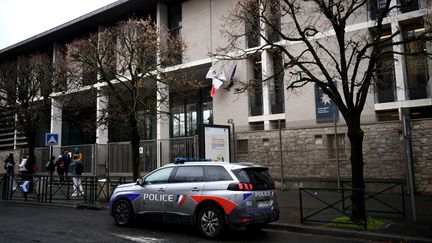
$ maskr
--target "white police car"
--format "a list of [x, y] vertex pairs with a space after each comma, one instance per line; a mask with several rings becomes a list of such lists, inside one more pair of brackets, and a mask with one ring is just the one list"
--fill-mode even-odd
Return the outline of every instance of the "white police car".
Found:
[[170, 164], [155, 170], [135, 183], [120, 185], [115, 189], [110, 200], [110, 211], [117, 225], [123, 226], [131, 224], [138, 216], [144, 216], [168, 222], [197, 225], [201, 233], [207, 237], [217, 237], [227, 226], [236, 227], [244, 226], [248, 229], [255, 230], [262, 229], [267, 223], [278, 220], [279, 214], [279, 209], [274, 188], [274, 183], [268, 172], [268, 168], [250, 163], [191, 162], [180, 161], [180, 163]]

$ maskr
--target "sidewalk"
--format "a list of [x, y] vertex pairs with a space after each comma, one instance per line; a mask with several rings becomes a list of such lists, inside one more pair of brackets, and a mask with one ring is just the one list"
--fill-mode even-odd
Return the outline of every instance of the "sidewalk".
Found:
[[[395, 242], [432, 242], [432, 196], [416, 196], [417, 223], [413, 224], [411, 214], [409, 201], [409, 197], [405, 196], [406, 218], [405, 220], [402, 215], [374, 214], [372, 217], [387, 220], [389, 222], [384, 228], [377, 230], [371, 230], [365, 231], [324, 227], [325, 222], [320, 224], [314, 223], [307, 223], [301, 224], [300, 219], [300, 210], [299, 193], [296, 189], [295, 191], [278, 191], [278, 200], [281, 212], [279, 220], [268, 226], [271, 228], [276, 228], [299, 232], [334, 235], [343, 237], [358, 238], [372, 240], [383, 240]], [[309, 215], [328, 205], [316, 200], [313, 202], [313, 199], [303, 203], [304, 211], [304, 216]], [[343, 216], [335, 210], [324, 210], [320, 219], [329, 220], [333, 218]], [[324, 196], [324, 201], [328, 202], [336, 202], [339, 198], [329, 198]], [[390, 195], [387, 199], [397, 203], [402, 201], [400, 197], [398, 201], [391, 198]]]

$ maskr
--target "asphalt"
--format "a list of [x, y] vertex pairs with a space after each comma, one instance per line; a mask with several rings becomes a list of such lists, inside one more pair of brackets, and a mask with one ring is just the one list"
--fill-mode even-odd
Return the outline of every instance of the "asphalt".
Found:
[[[367, 202], [367, 209], [373, 208], [382, 211], [387, 211], [387, 213], [378, 212], [370, 213], [368, 211], [368, 216], [385, 221], [385, 225], [378, 229], [351, 229], [344, 227], [332, 227], [326, 226], [326, 222], [338, 217], [350, 214], [349, 210], [342, 210], [342, 204], [339, 198], [333, 194], [327, 194], [320, 192], [312, 192], [313, 197], [302, 194], [302, 200], [303, 204], [300, 208], [300, 194], [298, 190], [292, 190], [288, 191], [278, 191], [277, 196], [280, 209], [280, 219], [266, 226], [270, 229], [285, 230], [295, 232], [322, 235], [326, 235], [342, 237], [352, 239], [360, 239], [369, 240], [372, 242], [432, 242], [432, 196], [416, 195], [415, 198], [416, 223], [413, 220], [409, 195], [405, 195], [404, 200], [399, 196], [390, 194], [386, 194], [379, 197], [377, 196]], [[43, 205], [66, 207], [82, 207], [90, 209], [107, 209], [107, 203], [99, 203], [95, 205], [90, 205], [77, 202], [66, 202], [59, 204], [45, 204]], [[395, 209], [402, 210], [405, 205], [405, 218], [403, 214], [389, 214], [388, 211]], [[18, 203], [35, 203], [30, 202], [15, 201]], [[301, 222], [302, 215], [305, 220]], [[321, 222], [314, 222], [311, 220], [316, 220]]]

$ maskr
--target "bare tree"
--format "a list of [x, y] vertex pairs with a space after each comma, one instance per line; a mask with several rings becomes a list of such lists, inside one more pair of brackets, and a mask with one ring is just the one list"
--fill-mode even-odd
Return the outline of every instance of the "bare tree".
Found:
[[112, 26], [106, 27], [98, 33], [91, 34], [87, 37], [75, 40], [66, 45], [66, 61], [68, 85], [69, 90], [98, 89], [98, 95], [108, 96], [108, 103], [105, 109], [101, 110], [102, 116], [98, 117], [97, 124], [108, 124], [114, 120], [121, 121], [128, 126], [131, 141], [133, 177], [137, 180], [140, 171], [139, 156], [139, 147], [140, 141], [139, 124], [148, 116], [164, 113], [168, 114], [167, 104], [169, 93], [187, 87], [191, 89], [202, 87], [199, 83], [190, 79], [186, 79], [176, 72], [176, 68], [166, 69], [180, 63], [185, 47], [181, 38], [170, 34], [164, 29], [158, 29], [150, 19], [129, 19]]
[[[352, 216], [356, 220], [365, 220], [365, 215], [363, 161], [363, 141], [364, 133], [361, 127], [361, 116], [369, 90], [374, 83], [376, 66], [383, 55], [390, 55], [396, 57], [406, 54], [396, 48], [404, 43], [423, 40], [429, 36], [425, 33], [401, 40], [399, 30], [390, 31], [385, 25], [386, 17], [391, 15], [400, 8], [410, 4], [410, 1], [403, 1], [405, 5], [391, 5], [391, 0], [383, 1], [379, 7], [369, 4], [377, 1], [361, 0], [332, 0], [328, 1], [318, 0], [305, 1], [301, 0], [246, 0], [237, 2], [227, 18], [225, 33], [230, 43], [225, 47], [220, 49], [217, 54], [220, 59], [246, 59], [264, 50], [270, 50], [282, 53], [284, 57], [283, 67], [270, 77], [264, 78], [262, 82], [267, 82], [277, 75], [285, 75], [284, 79], [288, 88], [293, 90], [309, 84], [316, 84], [337, 105], [347, 125], [351, 151], [352, 184], [354, 188], [360, 189], [360, 193], [354, 193], [352, 200], [353, 204]], [[374, 15], [373, 27], [368, 30], [348, 30], [347, 27], [360, 19], [368, 16], [368, 8]], [[243, 92], [256, 84], [257, 80], [245, 81], [236, 91]], [[250, 46], [255, 48], [245, 48], [245, 44]], [[417, 55], [422, 54], [418, 52], [410, 55]]]
[[29, 159], [30, 163], [34, 162], [35, 156], [34, 150], [36, 145], [37, 133], [38, 130], [47, 118], [47, 113], [50, 107], [49, 96], [51, 93], [51, 84], [53, 72], [52, 62], [48, 55], [39, 53], [24, 55], [12, 60], [6, 61], [0, 64], [0, 105], [10, 111], [16, 116], [17, 126], [17, 130], [23, 133], [26, 137], [29, 154]]

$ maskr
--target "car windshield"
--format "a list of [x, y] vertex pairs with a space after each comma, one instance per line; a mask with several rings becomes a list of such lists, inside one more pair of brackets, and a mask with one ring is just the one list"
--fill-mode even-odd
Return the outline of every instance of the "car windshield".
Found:
[[265, 189], [269, 189], [273, 188], [274, 184], [273, 180], [270, 175], [268, 171], [268, 168], [264, 168], [260, 167], [262, 168], [246, 168], [234, 170], [233, 171], [236, 176], [239, 180], [240, 182], [245, 183], [251, 183], [254, 185], [254, 189], [256, 190]]

